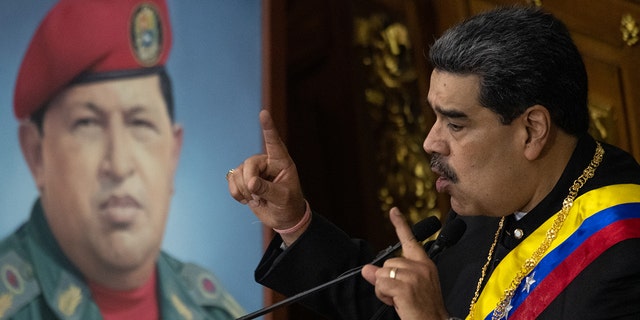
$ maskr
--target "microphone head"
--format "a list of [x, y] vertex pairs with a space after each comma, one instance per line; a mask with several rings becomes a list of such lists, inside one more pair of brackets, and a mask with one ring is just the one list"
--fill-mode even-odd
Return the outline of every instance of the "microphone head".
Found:
[[441, 233], [439, 241], [442, 241], [442, 246], [449, 247], [453, 245], [458, 242], [466, 230], [466, 223], [462, 219], [458, 218], [452, 220], [444, 226], [444, 228]]
[[432, 235], [436, 232], [441, 228], [441, 223], [439, 219], [435, 216], [431, 216], [420, 221], [415, 224], [412, 228], [413, 233], [415, 237], [418, 242], [422, 242], [423, 241]]

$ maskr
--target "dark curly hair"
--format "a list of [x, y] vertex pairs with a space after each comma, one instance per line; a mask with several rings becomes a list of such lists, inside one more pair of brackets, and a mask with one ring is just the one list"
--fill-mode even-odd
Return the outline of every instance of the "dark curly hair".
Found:
[[588, 82], [584, 63], [566, 27], [560, 20], [538, 8], [511, 6], [497, 9], [477, 15], [448, 30], [430, 48], [429, 57], [434, 69], [456, 74], [474, 74], [480, 77], [480, 104], [500, 115], [503, 124], [509, 124], [529, 107], [538, 104], [543, 106], [549, 110], [553, 123], [569, 134], [579, 136], [586, 133], [589, 127], [589, 117], [587, 105]]

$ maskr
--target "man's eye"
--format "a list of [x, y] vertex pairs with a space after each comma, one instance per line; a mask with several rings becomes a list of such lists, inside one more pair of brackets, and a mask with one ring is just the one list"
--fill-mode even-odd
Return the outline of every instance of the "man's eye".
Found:
[[452, 131], [457, 132], [463, 129], [463, 126], [458, 125], [453, 123], [448, 123], [448, 126]]
[[133, 128], [142, 129], [147, 129], [156, 130], [156, 126], [154, 122], [149, 120], [143, 119], [132, 119], [130, 123], [130, 124]]
[[74, 122], [74, 127], [78, 128], [81, 127], [88, 127], [90, 126], [99, 125], [99, 121], [97, 119], [93, 118], [80, 118]]
[[149, 127], [150, 125], [150, 123], [146, 121], [142, 120], [136, 120], [131, 123], [135, 126]]

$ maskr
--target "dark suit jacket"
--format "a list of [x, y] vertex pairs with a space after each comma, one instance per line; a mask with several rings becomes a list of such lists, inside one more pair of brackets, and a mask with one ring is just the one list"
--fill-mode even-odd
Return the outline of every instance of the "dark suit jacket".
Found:
[[[314, 214], [310, 227], [298, 241], [284, 251], [280, 249], [281, 239], [276, 236], [268, 248], [255, 273], [256, 281], [288, 296], [295, 294], [335, 278], [345, 271], [371, 261], [375, 257], [364, 241], [351, 238], [318, 214]], [[575, 278], [545, 310], [538, 318], [549, 319], [640, 319], [640, 239], [629, 239], [619, 243], [604, 252]], [[438, 267], [445, 304], [452, 316], [466, 317], [484, 263], [498, 225], [498, 219], [486, 217], [459, 217], [452, 211], [448, 219], [461, 218], [467, 223], [467, 230], [458, 243], [434, 258]], [[513, 215], [508, 216], [488, 272], [492, 272], [496, 265], [521, 241], [560, 209], [571, 185], [587, 166], [591, 160], [596, 147], [593, 139], [589, 136], [581, 138], [562, 176], [550, 194], [538, 206], [517, 222]], [[382, 305], [375, 296], [372, 286], [358, 276], [350, 280], [325, 290], [302, 301], [306, 306], [332, 319], [369, 319]], [[604, 158], [593, 177], [580, 189], [579, 196], [590, 190], [613, 184], [640, 184], [640, 166], [629, 154], [615, 147], [604, 144], [605, 152]], [[382, 319], [393, 319], [398, 316], [390, 308]], [[518, 240], [514, 237], [514, 229], [521, 229], [525, 236]]]

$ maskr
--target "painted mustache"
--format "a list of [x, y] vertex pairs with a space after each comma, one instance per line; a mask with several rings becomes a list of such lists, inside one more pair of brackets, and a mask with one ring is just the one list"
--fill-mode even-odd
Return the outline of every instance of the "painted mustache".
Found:
[[430, 165], [432, 171], [441, 176], [454, 183], [458, 183], [458, 179], [456, 173], [443, 161], [443, 157], [439, 154], [435, 153], [431, 155]]

